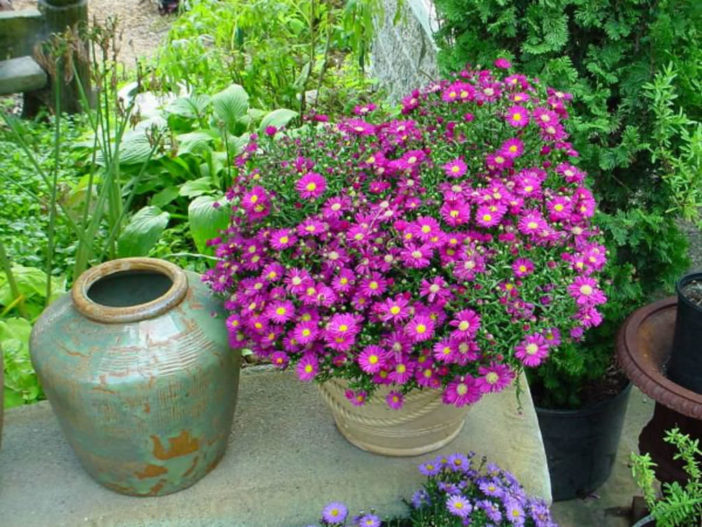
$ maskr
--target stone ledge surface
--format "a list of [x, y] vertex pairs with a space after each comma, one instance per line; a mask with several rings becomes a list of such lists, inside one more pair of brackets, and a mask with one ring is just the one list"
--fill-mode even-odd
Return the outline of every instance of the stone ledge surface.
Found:
[[[302, 527], [316, 521], [322, 507], [331, 500], [345, 501], [352, 512], [373, 508], [382, 515], [404, 514], [406, 507], [400, 500], [419, 488], [423, 480], [415, 464], [436, 454], [430, 454], [413, 458], [392, 458], [366, 453], [346, 442], [336, 430], [331, 416], [315, 386], [301, 383], [289, 373], [252, 368], [242, 371], [237, 408], [229, 448], [220, 464], [206, 477], [189, 489], [161, 498], [136, 498], [116, 494], [95, 483], [82, 469], [61, 432], [48, 402], [7, 411], [0, 457], [0, 524], [4, 527], [143, 527], [165, 526], [174, 527]], [[550, 485], [542, 441], [528, 388], [523, 378], [522, 411], [518, 412], [514, 389], [483, 398], [469, 413], [466, 425], [456, 440], [437, 452], [475, 451], [514, 473], [530, 493], [550, 500]]]

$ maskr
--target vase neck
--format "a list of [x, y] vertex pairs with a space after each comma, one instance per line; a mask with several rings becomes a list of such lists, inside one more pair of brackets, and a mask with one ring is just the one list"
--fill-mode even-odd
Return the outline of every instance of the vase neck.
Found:
[[151, 258], [126, 258], [106, 262], [90, 269], [81, 274], [74, 284], [71, 293], [75, 308], [83, 315], [98, 322], [111, 323], [135, 322], [161, 315], [179, 304], [185, 296], [188, 288], [187, 276], [181, 268], [169, 262]]

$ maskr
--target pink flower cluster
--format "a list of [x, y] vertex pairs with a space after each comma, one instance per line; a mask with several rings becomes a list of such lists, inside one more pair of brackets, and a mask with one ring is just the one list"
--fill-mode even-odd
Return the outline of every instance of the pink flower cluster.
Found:
[[605, 251], [591, 222], [596, 203], [585, 183], [585, 174], [571, 163], [577, 156], [564, 131], [569, 95], [546, 88], [520, 74], [508, 74], [506, 62], [498, 72], [470, 69], [403, 98], [400, 119], [383, 119], [371, 104], [356, 111], [356, 116], [333, 125], [318, 117], [294, 133], [254, 138], [235, 162], [236, 179], [227, 196], [232, 205], [232, 225], [214, 242], [219, 262], [204, 277], [214, 291], [225, 295], [231, 346], [249, 348], [282, 369], [292, 363], [302, 381], [341, 377], [349, 380], [348, 398], [361, 405], [379, 384], [395, 387], [386, 400], [391, 408], [401, 408], [404, 393], [416, 388], [441, 389], [445, 403], [460, 406], [477, 402], [483, 394], [505, 389], [521, 368], [538, 366], [564, 342], [581, 339], [584, 330], [601, 322], [597, 306], [606, 300], [596, 280], [605, 262]]

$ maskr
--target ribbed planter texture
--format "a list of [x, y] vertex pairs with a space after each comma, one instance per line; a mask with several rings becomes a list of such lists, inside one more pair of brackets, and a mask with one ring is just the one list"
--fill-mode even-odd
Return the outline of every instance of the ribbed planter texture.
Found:
[[241, 352], [229, 349], [219, 302], [212, 297], [198, 276], [165, 261], [145, 258], [131, 258], [108, 262], [88, 270], [77, 279], [71, 292], [52, 304], [35, 324], [29, 343], [32, 361], [64, 434], [85, 469], [99, 483], [117, 492], [142, 496], [154, 496], [172, 493], [192, 485], [215, 467], [225, 451], [235, 409]]
[[702, 395], [702, 306], [693, 301], [685, 291], [686, 287], [691, 286], [693, 282], [698, 282], [702, 285], [702, 271], [684, 276], [676, 285], [677, 295], [677, 314], [675, 324], [673, 343], [669, 361], [667, 365], [667, 377], [674, 382], [683, 387]]
[[333, 379], [320, 385], [320, 392], [331, 411], [338, 430], [350, 443], [366, 451], [389, 456], [416, 456], [436, 450], [450, 443], [461, 432], [470, 404], [460, 408], [443, 404], [441, 400], [441, 391], [429, 389], [412, 391], [405, 396], [403, 407], [397, 410], [389, 408], [385, 399], [392, 387], [380, 386], [371, 399], [362, 406], [355, 406], [344, 396], [348, 386], [344, 380]]
[[586, 496], [595, 490], [609, 478], [613, 467], [624, 421], [631, 385], [629, 383], [624, 390], [615, 396], [584, 408], [575, 410], [557, 410], [536, 407], [536, 412], [544, 444], [551, 482], [553, 501], [561, 501]]

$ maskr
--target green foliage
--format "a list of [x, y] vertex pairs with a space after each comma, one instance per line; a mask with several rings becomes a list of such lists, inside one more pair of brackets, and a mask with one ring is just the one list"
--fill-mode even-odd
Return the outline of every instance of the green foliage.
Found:
[[[356, 75], [361, 79], [371, 39], [373, 15], [380, 11], [378, 0], [351, 0], [340, 4], [315, 0], [225, 0], [194, 0], [188, 3], [169, 31], [167, 42], [160, 49], [155, 64], [154, 83], [175, 92], [179, 86], [209, 92], [220, 90], [234, 83], [240, 85], [251, 97], [253, 105], [262, 108], [289, 107], [304, 113], [308, 101], [305, 92], [318, 90], [313, 102], [318, 102], [321, 94], [334, 89], [328, 74], [344, 61], [347, 54], [354, 59], [360, 70]], [[335, 112], [338, 108], [323, 108]]]
[[519, 71], [541, 78], [545, 83], [573, 94], [571, 138], [581, 156], [578, 164], [590, 174], [601, 212], [598, 222], [604, 233], [609, 255], [609, 303], [602, 308], [606, 323], [587, 334], [584, 345], [563, 350], [563, 354], [529, 380], [551, 391], [549, 405], [577, 406], [583, 385], [600, 377], [610, 365], [614, 349], [614, 335], [627, 315], [662, 291], [670, 291], [676, 279], [688, 267], [686, 243], [677, 223], [682, 218], [696, 222], [702, 201], [702, 93], [699, 74], [702, 52], [698, 43], [702, 17], [702, 4], [693, 0], [639, 0], [586, 2], [579, 0], [552, 0], [527, 3], [514, 0], [435, 0], [442, 26], [438, 36], [441, 67], [457, 71], [467, 64], [490, 64], [498, 55], [511, 59]]
[[688, 477], [684, 487], [677, 482], [669, 483], [663, 483], [661, 495], [657, 495], [654, 484], [655, 478], [654, 470], [656, 465], [648, 453], [641, 455], [631, 453], [632, 471], [635, 482], [643, 490], [645, 499], [652, 516], [659, 527], [685, 527], [699, 524], [702, 520], [702, 473], [700, 467], [702, 452], [699, 448], [699, 439], [692, 440], [689, 435], [682, 434], [677, 427], [666, 432], [665, 441], [675, 446], [677, 451], [673, 459], [682, 460], [684, 464], [683, 468]]

